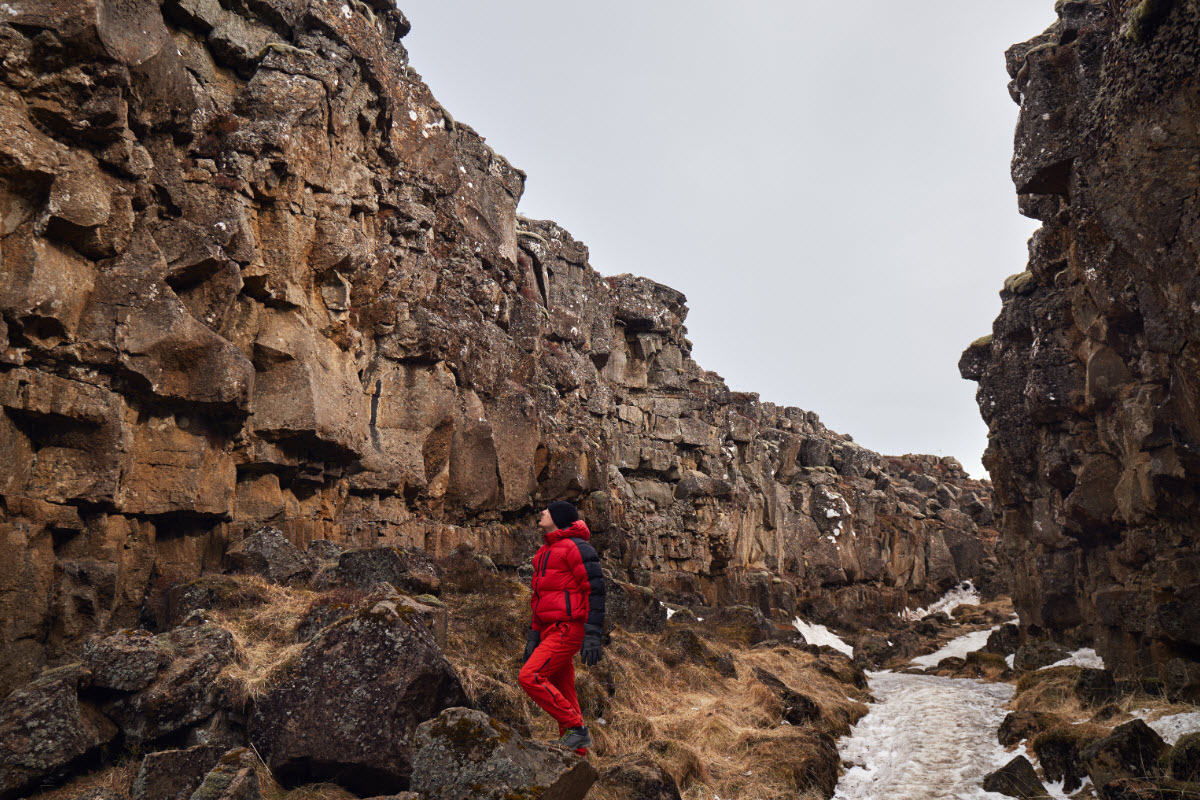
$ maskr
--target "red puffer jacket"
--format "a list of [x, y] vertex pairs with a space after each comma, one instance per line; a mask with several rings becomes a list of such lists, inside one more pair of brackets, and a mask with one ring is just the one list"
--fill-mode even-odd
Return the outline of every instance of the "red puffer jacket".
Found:
[[565, 529], [555, 530], [544, 534], [545, 544], [538, 550], [533, 559], [534, 571], [532, 581], [532, 628], [539, 633], [553, 624], [566, 621], [584, 622], [586, 633], [601, 634], [605, 610], [605, 583], [596, 551], [587, 541], [590, 537], [590, 532], [585, 523], [580, 519]]

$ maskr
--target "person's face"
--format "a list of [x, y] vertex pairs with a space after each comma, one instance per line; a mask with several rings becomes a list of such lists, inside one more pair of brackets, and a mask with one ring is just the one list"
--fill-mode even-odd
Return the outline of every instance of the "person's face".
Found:
[[552, 531], [556, 529], [556, 526], [551, 517], [549, 510], [545, 509], [542, 513], [538, 523], [540, 528], [545, 531]]

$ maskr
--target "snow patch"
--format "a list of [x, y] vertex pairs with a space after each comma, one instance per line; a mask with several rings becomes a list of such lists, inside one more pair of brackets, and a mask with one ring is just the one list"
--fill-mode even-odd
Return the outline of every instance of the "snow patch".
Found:
[[793, 627], [802, 634], [808, 644], [816, 646], [828, 645], [848, 656], [853, 658], [853, 648], [823, 625], [803, 621], [799, 616], [793, 620]]
[[[1187, 712], [1165, 716], [1152, 721], [1147, 721], [1147, 725], [1158, 733], [1168, 745], [1174, 745], [1182, 736], [1192, 733], [1200, 732], [1200, 712]], [[1145, 720], [1144, 712], [1135, 710], [1134, 715]]]
[[666, 607], [666, 618], [669, 620], [678, 610], [670, 607]]
[[978, 631], [961, 636], [949, 642], [940, 649], [930, 654], [914, 658], [910, 663], [923, 667], [934, 667], [943, 659], [951, 657], [965, 658], [968, 653], [980, 649], [986, 645], [988, 638], [993, 631], [997, 630], [999, 625], [990, 629]]
[[960, 605], [978, 605], [981, 600], [979, 592], [974, 586], [972, 581], [967, 580], [945, 594], [926, 608], [907, 609], [899, 613], [905, 621], [914, 621], [919, 620], [928, 615], [942, 612], [949, 614]]
[[1084, 648], [1074, 652], [1067, 658], [1056, 662], [1043, 669], [1062, 666], [1077, 666], [1089, 668], [1101, 669], [1105, 668], [1103, 659], [1098, 655], [1094, 649], [1088, 648]]
[[1003, 707], [1013, 696], [1013, 685], [882, 672], [868, 674], [872, 694], [879, 700], [840, 744], [841, 760], [852, 765], [839, 782], [834, 800], [1005, 800], [1004, 796], [982, 790], [982, 778], [1013, 758], [997, 742], [995, 732], [1007, 712]]

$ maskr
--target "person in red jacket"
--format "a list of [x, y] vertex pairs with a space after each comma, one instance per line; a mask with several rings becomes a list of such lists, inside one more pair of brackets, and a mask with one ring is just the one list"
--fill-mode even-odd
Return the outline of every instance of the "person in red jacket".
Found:
[[605, 610], [605, 584], [596, 550], [588, 543], [590, 531], [570, 502], [556, 501], [543, 511], [539, 523], [544, 535], [544, 543], [533, 557], [532, 598], [532, 617], [519, 682], [524, 691], [558, 722], [560, 738], [558, 743], [583, 755], [593, 742], [582, 717], [575, 689], [574, 654], [580, 651], [583, 664], [590, 666], [600, 661], [602, 645], [601, 637]]

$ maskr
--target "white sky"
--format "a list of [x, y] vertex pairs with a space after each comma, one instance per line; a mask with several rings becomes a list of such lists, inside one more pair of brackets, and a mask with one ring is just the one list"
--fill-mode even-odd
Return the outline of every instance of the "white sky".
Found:
[[1020, 216], [1008, 172], [1017, 107], [1007, 95], [1003, 50], [1035, 35], [1054, 21], [1053, 0], [771, 0], [616, 0], [602, 4], [551, 0], [399, 0], [414, 27], [403, 43], [439, 102], [529, 176], [521, 214], [555, 220], [590, 247], [592, 266], [605, 276], [632, 271], [686, 293], [693, 355], [702, 367], [719, 372], [733, 389], [759, 392], [763, 400], [816, 411], [826, 425], [879, 452], [954, 455], [977, 477], [987, 434], [974, 401], [974, 384], [958, 378], [957, 359], [968, 343], [991, 330], [1003, 278], [1025, 268], [1027, 239], [1037, 224]]

